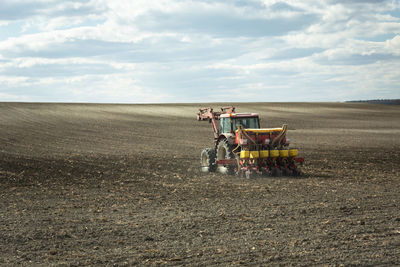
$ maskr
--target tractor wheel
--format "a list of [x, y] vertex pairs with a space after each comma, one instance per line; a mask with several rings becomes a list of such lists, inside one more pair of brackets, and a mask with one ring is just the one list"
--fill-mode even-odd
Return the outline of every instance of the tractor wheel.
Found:
[[[220, 141], [217, 147], [217, 160], [230, 159], [234, 159], [235, 157], [232, 151], [232, 147], [231, 147], [226, 139]], [[235, 166], [233, 165], [228, 165], [224, 166], [220, 165], [218, 167], [218, 171], [222, 173], [229, 174], [234, 174], [234, 170]]]
[[297, 176], [297, 177], [302, 175], [301, 169], [297, 167], [292, 170], [292, 174], [293, 176]]
[[283, 165], [282, 167], [281, 165], [280, 170], [283, 176], [290, 176], [292, 173], [292, 171], [287, 168], [286, 169]]
[[282, 176], [282, 172], [279, 167], [275, 166], [276, 167], [272, 167], [271, 173], [272, 171], [272, 176], [278, 177]]
[[262, 176], [265, 177], [270, 177], [272, 174], [270, 170], [266, 168], [262, 170]]
[[242, 170], [240, 170], [236, 171], [235, 169], [235, 173], [236, 177], [241, 178], [243, 178], [245, 176], [245, 172]]
[[251, 170], [247, 170], [245, 173], [245, 177], [248, 179], [252, 179], [255, 178], [256, 174], [255, 173], [250, 171]]
[[216, 154], [215, 149], [207, 148], [201, 152], [201, 171], [204, 172], [213, 172], [215, 171], [217, 167], [216, 162]]

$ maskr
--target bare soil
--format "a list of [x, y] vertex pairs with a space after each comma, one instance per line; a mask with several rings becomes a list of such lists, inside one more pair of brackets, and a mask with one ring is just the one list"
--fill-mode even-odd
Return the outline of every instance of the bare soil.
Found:
[[262, 127], [278, 127], [283, 123], [289, 123], [288, 136], [305, 159], [304, 173], [302, 177], [259, 178], [249, 180], [216, 173], [203, 175], [199, 170], [200, 153], [203, 148], [212, 146], [211, 126], [206, 122], [196, 122], [195, 113], [202, 104], [142, 105], [57, 104], [0, 103], [0, 265], [69, 266], [94, 265], [120, 266], [143, 265], [291, 265], [300, 266], [319, 265], [338, 266], [342, 265], [387, 266], [400, 265], [400, 106], [345, 103], [252, 103], [235, 105], [238, 111], [260, 112]]

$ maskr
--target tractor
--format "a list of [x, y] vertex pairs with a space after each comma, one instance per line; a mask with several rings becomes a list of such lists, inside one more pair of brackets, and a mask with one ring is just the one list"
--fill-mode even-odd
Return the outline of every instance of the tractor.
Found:
[[209, 121], [212, 127], [214, 135], [214, 148], [205, 148], [201, 153], [201, 170], [204, 172], [213, 172], [217, 171], [228, 174], [234, 174], [240, 177], [250, 178], [264, 176], [298, 176], [302, 174], [299, 165], [303, 165], [304, 159], [298, 156], [298, 149], [290, 147], [290, 139], [286, 138], [287, 128], [286, 124], [279, 128], [260, 128], [260, 122], [258, 113], [235, 113], [235, 107], [222, 107], [220, 111], [215, 111], [210, 107], [198, 109], [197, 118], [198, 121]]

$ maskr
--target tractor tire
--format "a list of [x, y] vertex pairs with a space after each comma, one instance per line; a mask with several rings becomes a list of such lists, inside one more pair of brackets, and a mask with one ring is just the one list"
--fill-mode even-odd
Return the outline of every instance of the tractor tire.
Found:
[[216, 154], [215, 149], [207, 148], [201, 152], [201, 171], [204, 172], [215, 172], [217, 168], [216, 161]]
[[272, 167], [271, 171], [272, 175], [272, 176], [276, 177], [280, 177], [282, 176], [282, 172], [280, 168], [276, 166], [277, 167]]
[[292, 173], [293, 172], [289, 169], [282, 166], [281, 166], [280, 170], [282, 174], [282, 176], [290, 176]]
[[298, 177], [302, 176], [302, 172], [300, 168], [296, 167], [296, 168], [292, 170], [292, 175]]
[[245, 172], [245, 175], [246, 179], [250, 179], [255, 178], [255, 176], [254, 172], [252, 172], [248, 170]]
[[[226, 139], [220, 141], [217, 147], [217, 160], [230, 159], [235, 159], [235, 157], [232, 151], [233, 149]], [[224, 166], [220, 165], [218, 166], [218, 170], [220, 173], [229, 174], [234, 174], [235, 165], [228, 165]]]

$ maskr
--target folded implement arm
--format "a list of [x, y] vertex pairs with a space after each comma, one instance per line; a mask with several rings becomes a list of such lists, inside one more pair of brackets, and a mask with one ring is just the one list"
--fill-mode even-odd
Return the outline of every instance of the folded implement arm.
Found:
[[235, 108], [231, 106], [229, 107], [222, 107], [220, 112], [215, 112], [214, 113], [213, 108], [209, 107], [204, 108], [200, 108], [198, 113], [197, 114], [197, 120], [199, 121], [203, 121], [208, 120], [212, 125], [212, 127], [215, 139], [217, 139], [218, 138], [220, 134], [218, 124], [217, 122], [220, 118], [221, 113], [222, 114], [227, 114], [235, 112]]

